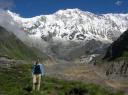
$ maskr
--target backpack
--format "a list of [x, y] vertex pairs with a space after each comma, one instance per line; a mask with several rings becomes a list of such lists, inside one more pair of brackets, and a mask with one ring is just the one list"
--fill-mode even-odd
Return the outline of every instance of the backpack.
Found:
[[34, 72], [34, 74], [41, 74], [41, 72], [40, 65], [35, 65]]

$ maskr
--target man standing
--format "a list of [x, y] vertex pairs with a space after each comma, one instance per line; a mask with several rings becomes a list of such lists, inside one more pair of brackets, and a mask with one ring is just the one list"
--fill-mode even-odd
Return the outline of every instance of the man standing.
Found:
[[40, 65], [39, 58], [33, 66], [32, 70], [33, 82], [33, 90], [36, 90], [36, 87], [38, 92], [40, 90], [41, 76], [45, 75], [44, 74], [45, 69], [44, 71], [44, 66], [45, 65], [41, 64]]

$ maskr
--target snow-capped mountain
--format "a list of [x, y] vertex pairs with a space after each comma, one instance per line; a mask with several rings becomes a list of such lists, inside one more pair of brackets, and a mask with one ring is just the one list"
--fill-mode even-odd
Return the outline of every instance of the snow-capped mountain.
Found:
[[128, 28], [128, 14], [107, 14], [97, 15], [89, 12], [85, 12], [78, 9], [69, 9], [65, 10], [60, 10], [53, 14], [49, 15], [42, 15], [31, 18], [23, 18], [16, 14], [9, 11], [8, 10], [8, 14], [12, 16], [14, 20], [15, 21], [21, 25], [21, 29], [22, 28], [29, 33], [29, 34], [34, 35], [37, 37], [41, 37], [45, 40], [50, 40], [51, 38], [59, 40], [70, 40], [77, 41], [94, 39], [102, 41], [112, 41], [116, 39], [120, 34]]
[[[111, 14], [113, 13], [107, 14], [102, 14], [98, 15], [90, 12], [85, 11], [85, 12], [78, 9], [69, 9], [65, 10], [60, 10], [53, 14], [47, 15], [42, 15], [30, 18], [24, 18], [17, 14], [7, 10], [6, 14], [12, 18], [12, 21], [16, 23], [20, 29], [24, 31], [27, 35], [30, 40], [29, 40], [32, 44], [34, 46], [47, 53], [51, 55], [51, 54], [60, 58], [66, 59], [64, 58], [72, 59], [77, 57], [77, 58], [83, 55], [95, 53], [99, 53], [103, 52], [106, 47], [112, 42], [118, 38], [127, 28], [128, 30], [128, 14]], [[31, 42], [31, 39], [35, 40], [35, 42]]]

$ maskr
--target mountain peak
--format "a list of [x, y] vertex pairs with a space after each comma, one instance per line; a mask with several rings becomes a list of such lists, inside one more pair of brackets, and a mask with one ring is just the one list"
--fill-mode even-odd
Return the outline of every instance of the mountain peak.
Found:
[[81, 12], [81, 10], [77, 8], [73, 8], [75, 9], [65, 9], [57, 11], [56, 13], [69, 12]]
[[77, 8], [73, 8], [75, 9], [70, 9], [60, 10], [54, 13], [56, 14], [63, 15], [67, 15], [65, 14], [70, 15], [79, 14], [77, 15], [82, 14], [94, 15], [96, 15], [92, 13], [87, 11], [83, 11]]

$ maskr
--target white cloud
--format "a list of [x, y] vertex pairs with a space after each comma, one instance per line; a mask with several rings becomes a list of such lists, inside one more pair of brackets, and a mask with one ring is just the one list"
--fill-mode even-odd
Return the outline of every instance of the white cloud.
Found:
[[114, 3], [118, 6], [121, 6], [123, 2], [124, 1], [119, 0]]

